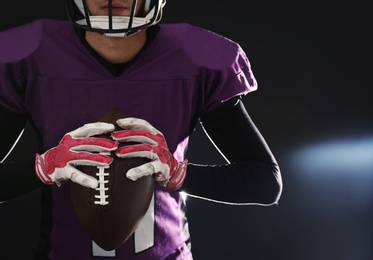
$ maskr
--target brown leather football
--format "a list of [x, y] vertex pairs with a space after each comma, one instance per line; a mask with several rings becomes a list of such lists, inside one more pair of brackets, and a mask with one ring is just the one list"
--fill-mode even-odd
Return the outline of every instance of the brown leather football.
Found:
[[[85, 173], [93, 176], [99, 180], [99, 187], [95, 189], [86, 188], [78, 184], [71, 182], [70, 188], [73, 203], [77, 215], [83, 227], [95, 243], [102, 248], [109, 251], [118, 247], [128, 239], [136, 229], [148, 209], [154, 190], [154, 178], [150, 176], [143, 177], [135, 181], [128, 179], [125, 174], [129, 169], [145, 163], [149, 159], [141, 158], [132, 158], [122, 159], [117, 157], [112, 152], [113, 161], [109, 168], [90, 166], [79, 166], [78, 168]], [[116, 119], [128, 117], [123, 111], [115, 109], [105, 114], [97, 119], [96, 121], [112, 123], [116, 126]], [[109, 134], [103, 137], [109, 138]]]

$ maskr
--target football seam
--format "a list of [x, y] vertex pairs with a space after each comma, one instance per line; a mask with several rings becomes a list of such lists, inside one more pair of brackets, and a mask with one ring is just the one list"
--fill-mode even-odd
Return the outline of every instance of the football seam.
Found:
[[108, 200], [107, 200], [109, 196], [106, 192], [109, 188], [105, 185], [109, 182], [105, 177], [109, 176], [109, 173], [104, 171], [110, 167], [108, 166], [97, 166], [98, 171], [96, 174], [96, 175], [98, 178], [98, 187], [94, 190], [98, 191], [98, 195], [94, 195], [95, 199], [94, 204], [99, 205], [104, 205], [102, 206], [109, 204]]

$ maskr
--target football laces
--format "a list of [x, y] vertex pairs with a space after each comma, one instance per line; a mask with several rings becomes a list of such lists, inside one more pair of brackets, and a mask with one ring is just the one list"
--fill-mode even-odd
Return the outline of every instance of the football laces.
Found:
[[107, 176], [109, 176], [109, 173], [105, 171], [105, 170], [109, 168], [109, 166], [97, 166], [98, 170], [99, 171], [95, 174], [98, 178], [98, 186], [95, 190], [99, 192], [97, 193], [99, 194], [95, 195], [95, 199], [94, 204], [102, 205], [106, 205], [109, 204], [108, 199], [109, 195], [106, 193], [109, 188], [105, 185], [108, 183]]

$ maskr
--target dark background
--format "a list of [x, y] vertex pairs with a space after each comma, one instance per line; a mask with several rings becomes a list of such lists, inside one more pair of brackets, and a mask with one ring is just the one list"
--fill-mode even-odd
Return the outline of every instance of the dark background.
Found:
[[[191, 198], [187, 199], [193, 253], [196, 260], [215, 259], [344, 260], [373, 260], [373, 135], [372, 70], [372, 2], [367, 0], [357, 0], [353, 2], [331, 1], [265, 1], [169, 0], [166, 6], [163, 22], [187, 22], [214, 31], [240, 43], [251, 61], [253, 70], [259, 84], [259, 89], [243, 98], [247, 109], [270, 146], [280, 165], [284, 184], [284, 190], [279, 205], [270, 207], [223, 205]], [[37, 242], [39, 209], [39, 190], [0, 205], [1, 255], [9, 259], [31, 259]], [[1, 17], [0, 31], [41, 17], [66, 19], [63, 1], [4, 1], [0, 2]], [[189, 161], [204, 163], [219, 163], [223, 161], [199, 127], [190, 141]], [[31, 150], [33, 132], [27, 129], [20, 150]], [[19, 149], [14, 151], [13, 156], [17, 155]]]

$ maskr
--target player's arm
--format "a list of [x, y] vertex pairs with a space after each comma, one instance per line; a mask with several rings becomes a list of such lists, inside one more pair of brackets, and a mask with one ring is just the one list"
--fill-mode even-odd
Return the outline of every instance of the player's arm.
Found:
[[11, 150], [16, 141], [22, 132], [25, 126], [27, 120], [26, 117], [16, 114], [0, 106], [0, 122], [2, 122], [2, 126], [0, 129], [0, 192], [0, 201], [4, 201], [26, 193], [34, 189], [38, 188], [41, 184], [40, 180], [37, 179], [34, 169], [34, 158], [21, 158], [15, 162], [4, 160]]
[[232, 99], [207, 115], [201, 118], [202, 125], [206, 132], [224, 156], [228, 159], [230, 163], [225, 165], [200, 165], [188, 164], [186, 177], [183, 185], [181, 189], [187, 193], [193, 195], [222, 202], [233, 203], [263, 204], [268, 205], [277, 203], [282, 191], [282, 181], [279, 167], [273, 155], [266, 142], [251, 119], [240, 99]]

